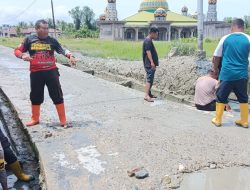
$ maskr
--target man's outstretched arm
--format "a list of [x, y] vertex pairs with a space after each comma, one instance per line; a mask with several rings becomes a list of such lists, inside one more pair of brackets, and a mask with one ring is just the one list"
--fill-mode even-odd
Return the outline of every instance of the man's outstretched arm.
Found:
[[72, 53], [68, 50], [63, 48], [59, 42], [55, 39], [54, 38], [55, 42], [54, 41], [55, 45], [55, 49], [58, 54], [61, 54], [68, 58], [71, 64], [72, 65], [74, 65], [72, 66], [76, 65], [76, 60]]

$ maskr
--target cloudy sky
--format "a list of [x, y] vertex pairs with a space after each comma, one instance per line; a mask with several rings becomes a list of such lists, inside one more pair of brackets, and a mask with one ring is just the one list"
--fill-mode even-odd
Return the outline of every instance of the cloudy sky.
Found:
[[[51, 13], [50, 4], [51, 0], [0, 0], [0, 25], [5, 24], [15, 24], [21, 21], [31, 21], [35, 22], [37, 19], [44, 18], [51, 18]], [[73, 22], [72, 21], [68, 13], [68, 11], [76, 6], [88, 6], [93, 9], [97, 17], [103, 12], [107, 4], [107, 0], [53, 0], [54, 4], [55, 14], [56, 19], [62, 19], [69, 22]], [[249, 0], [218, 0], [218, 16], [221, 20], [225, 17], [231, 16], [234, 17], [242, 17], [246, 15], [250, 14]], [[119, 19], [122, 19], [134, 14], [138, 11], [140, 3], [143, 1], [141, 0], [117, 0], [117, 7]], [[189, 9], [189, 13], [195, 13], [197, 5], [197, 0], [168, 0], [170, 10], [176, 12], [180, 12], [180, 10], [185, 4]], [[204, 11], [206, 14], [207, 8], [207, 0], [204, 0]]]

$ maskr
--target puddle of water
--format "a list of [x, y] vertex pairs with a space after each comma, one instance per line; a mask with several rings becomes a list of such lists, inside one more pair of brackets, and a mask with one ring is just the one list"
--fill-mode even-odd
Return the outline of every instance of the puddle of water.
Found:
[[249, 190], [250, 188], [250, 168], [238, 168], [234, 167], [232, 168], [228, 168], [220, 170], [212, 170], [194, 173], [188, 175], [184, 177], [184, 179], [179, 190]]
[[30, 188], [28, 183], [22, 182], [17, 179], [16, 176], [12, 175], [14, 174], [9, 174], [11, 175], [8, 175], [8, 187], [12, 190], [31, 190], [31, 188]]
[[163, 100], [159, 99], [155, 99], [153, 103], [151, 105], [152, 107], [156, 106], [160, 106], [165, 104]]

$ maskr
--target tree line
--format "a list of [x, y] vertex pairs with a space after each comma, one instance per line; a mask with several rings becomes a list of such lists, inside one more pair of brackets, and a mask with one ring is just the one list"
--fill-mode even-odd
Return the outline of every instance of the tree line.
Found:
[[[62, 20], [56, 20], [56, 28], [60, 30], [64, 35], [69, 36], [75, 38], [97, 38], [99, 35], [99, 31], [97, 27], [95, 16], [95, 14], [91, 8], [87, 6], [82, 7], [78, 6], [77, 6], [69, 11], [68, 10], [69, 17], [70, 15], [74, 23], [69, 23]], [[34, 23], [32, 22], [27, 23], [25, 22], [19, 22], [16, 27], [17, 29], [17, 35], [20, 36], [21, 34], [21, 29], [30, 27], [34, 27]], [[250, 13], [249, 15], [245, 15], [243, 19], [245, 21], [246, 29], [246, 33], [250, 34]], [[53, 24], [53, 20], [51, 18], [47, 18], [49, 19], [46, 19], [50, 28], [54, 28]], [[224, 20], [227, 23], [231, 24], [234, 18], [232, 17], [225, 17]]]
[[[68, 11], [69, 16], [73, 19], [73, 23], [70, 23], [63, 20], [56, 20], [56, 29], [60, 30], [63, 34], [63, 35], [68, 36], [75, 38], [97, 38], [99, 35], [99, 31], [97, 27], [95, 16], [95, 14], [92, 9], [87, 6], [85, 6], [81, 8], [78, 6]], [[16, 27], [17, 35], [21, 37], [21, 29], [30, 28], [36, 27], [35, 26], [34, 22], [23, 22], [23, 21], [18, 23]], [[54, 28], [53, 21], [50, 17], [45, 20], [48, 22], [49, 28]]]

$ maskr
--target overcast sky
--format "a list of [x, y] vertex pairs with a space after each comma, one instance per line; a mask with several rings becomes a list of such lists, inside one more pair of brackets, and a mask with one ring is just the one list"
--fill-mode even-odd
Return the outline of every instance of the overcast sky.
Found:
[[[5, 24], [15, 24], [21, 21], [31, 21], [35, 22], [37, 19], [44, 18], [51, 18], [50, 0], [0, 0], [0, 25]], [[104, 12], [104, 10], [107, 4], [107, 0], [53, 0], [54, 4], [55, 14], [56, 19], [62, 19], [68, 22], [72, 22], [72, 21], [68, 13], [69, 10], [77, 6], [83, 7], [84, 6], [88, 6], [93, 9], [97, 17]], [[250, 14], [249, 0], [218, 0], [217, 7], [218, 17], [221, 21], [225, 17], [242, 17]], [[143, 0], [117, 0], [117, 5], [118, 15], [119, 19], [123, 19], [134, 14], [138, 11], [140, 4]], [[181, 8], [185, 5], [189, 8], [189, 13], [193, 13], [196, 12], [197, 0], [168, 0], [170, 10], [175, 12], [180, 13]], [[207, 4], [208, 0], [204, 0], [204, 12], [207, 13]]]

